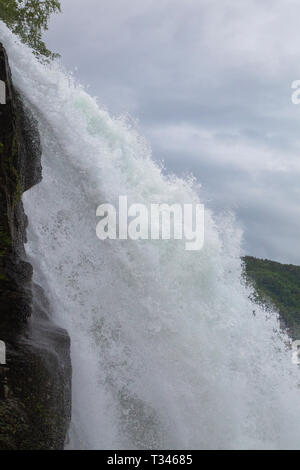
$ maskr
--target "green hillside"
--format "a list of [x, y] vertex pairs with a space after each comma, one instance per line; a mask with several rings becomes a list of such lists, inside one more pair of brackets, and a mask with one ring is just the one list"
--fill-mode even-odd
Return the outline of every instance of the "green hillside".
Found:
[[290, 335], [295, 339], [300, 339], [300, 266], [287, 265], [268, 260], [264, 260], [248, 256], [243, 258], [245, 265], [245, 271], [247, 278], [253, 282], [256, 289], [258, 301], [271, 302], [279, 312], [284, 325], [288, 328]]

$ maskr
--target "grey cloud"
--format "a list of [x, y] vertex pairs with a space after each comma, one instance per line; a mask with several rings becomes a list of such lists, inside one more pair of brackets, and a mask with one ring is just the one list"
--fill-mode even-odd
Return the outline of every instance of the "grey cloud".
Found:
[[[139, 126], [152, 145], [155, 159], [164, 159], [168, 168], [178, 173], [193, 172], [203, 185], [203, 198], [219, 213], [232, 207], [245, 231], [245, 249], [248, 253], [300, 264], [299, 243], [300, 224], [299, 220], [300, 134], [300, 107], [291, 104], [291, 81], [300, 78], [300, 36], [299, 23], [300, 5], [297, 0], [245, 0], [241, 3], [234, 0], [140, 0], [62, 0], [64, 13], [53, 18], [47, 38], [48, 46], [62, 53], [64, 63], [72, 69], [78, 66], [76, 74], [114, 115], [126, 111], [139, 120]], [[180, 133], [180, 138], [174, 138], [174, 129]]]

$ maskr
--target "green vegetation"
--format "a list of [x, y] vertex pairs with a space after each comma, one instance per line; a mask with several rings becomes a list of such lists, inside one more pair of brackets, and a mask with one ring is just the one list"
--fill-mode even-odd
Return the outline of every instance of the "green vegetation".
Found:
[[256, 301], [274, 305], [285, 325], [294, 339], [300, 339], [300, 266], [287, 265], [272, 261], [259, 259], [247, 256], [243, 260], [245, 264], [245, 273], [248, 279], [252, 281], [256, 290]]
[[22, 41], [32, 47], [36, 55], [48, 58], [48, 59], [53, 58], [57, 55], [48, 50], [42, 39], [42, 32], [48, 29], [48, 23], [50, 15], [61, 10], [60, 2], [57, 0], [0, 0], [0, 17], [12, 31], [20, 37]]
[[[23, 191], [20, 174], [19, 173], [15, 166], [18, 153], [17, 142], [14, 135], [12, 138], [12, 147], [8, 157], [6, 153], [4, 144], [0, 141], [0, 157], [3, 171], [5, 176], [2, 180], [6, 181], [5, 186], [10, 188], [10, 213], [13, 214], [15, 208], [22, 197]], [[0, 258], [5, 256], [11, 252], [13, 243], [11, 233], [10, 224], [7, 225], [1, 217], [0, 222]], [[0, 276], [0, 281], [8, 279], [2, 273]], [[4, 218], [8, 217], [7, 212], [1, 214]]]

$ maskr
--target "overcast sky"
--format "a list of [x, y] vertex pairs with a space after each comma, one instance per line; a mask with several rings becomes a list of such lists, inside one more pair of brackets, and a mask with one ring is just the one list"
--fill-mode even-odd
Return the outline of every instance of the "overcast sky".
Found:
[[138, 127], [152, 145], [154, 158], [164, 160], [167, 167], [180, 174], [193, 173], [202, 184], [204, 203], [218, 211], [233, 209], [245, 233], [244, 249], [248, 254], [300, 265], [300, 105], [291, 104], [292, 81], [300, 78], [300, 0], [62, 0], [63, 13], [52, 18], [46, 38], [48, 47], [61, 53], [63, 63], [70, 69], [78, 68], [75, 74], [114, 116], [127, 111], [139, 122]]

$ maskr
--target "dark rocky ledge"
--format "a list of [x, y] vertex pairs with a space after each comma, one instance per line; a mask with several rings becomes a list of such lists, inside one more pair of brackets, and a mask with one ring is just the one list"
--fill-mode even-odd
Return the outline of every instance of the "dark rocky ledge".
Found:
[[23, 208], [22, 193], [40, 182], [42, 178], [40, 142], [36, 124], [20, 96], [13, 86], [6, 52], [0, 42], [0, 79], [6, 83], [6, 105], [0, 105], [0, 339], [6, 343], [7, 351], [7, 366], [0, 366], [0, 450], [35, 449], [63, 449], [69, 425], [71, 412], [71, 379], [70, 342], [67, 333], [53, 324], [51, 320], [50, 308], [44, 293], [40, 287], [32, 283], [32, 267], [26, 260], [25, 248], [27, 219]]

